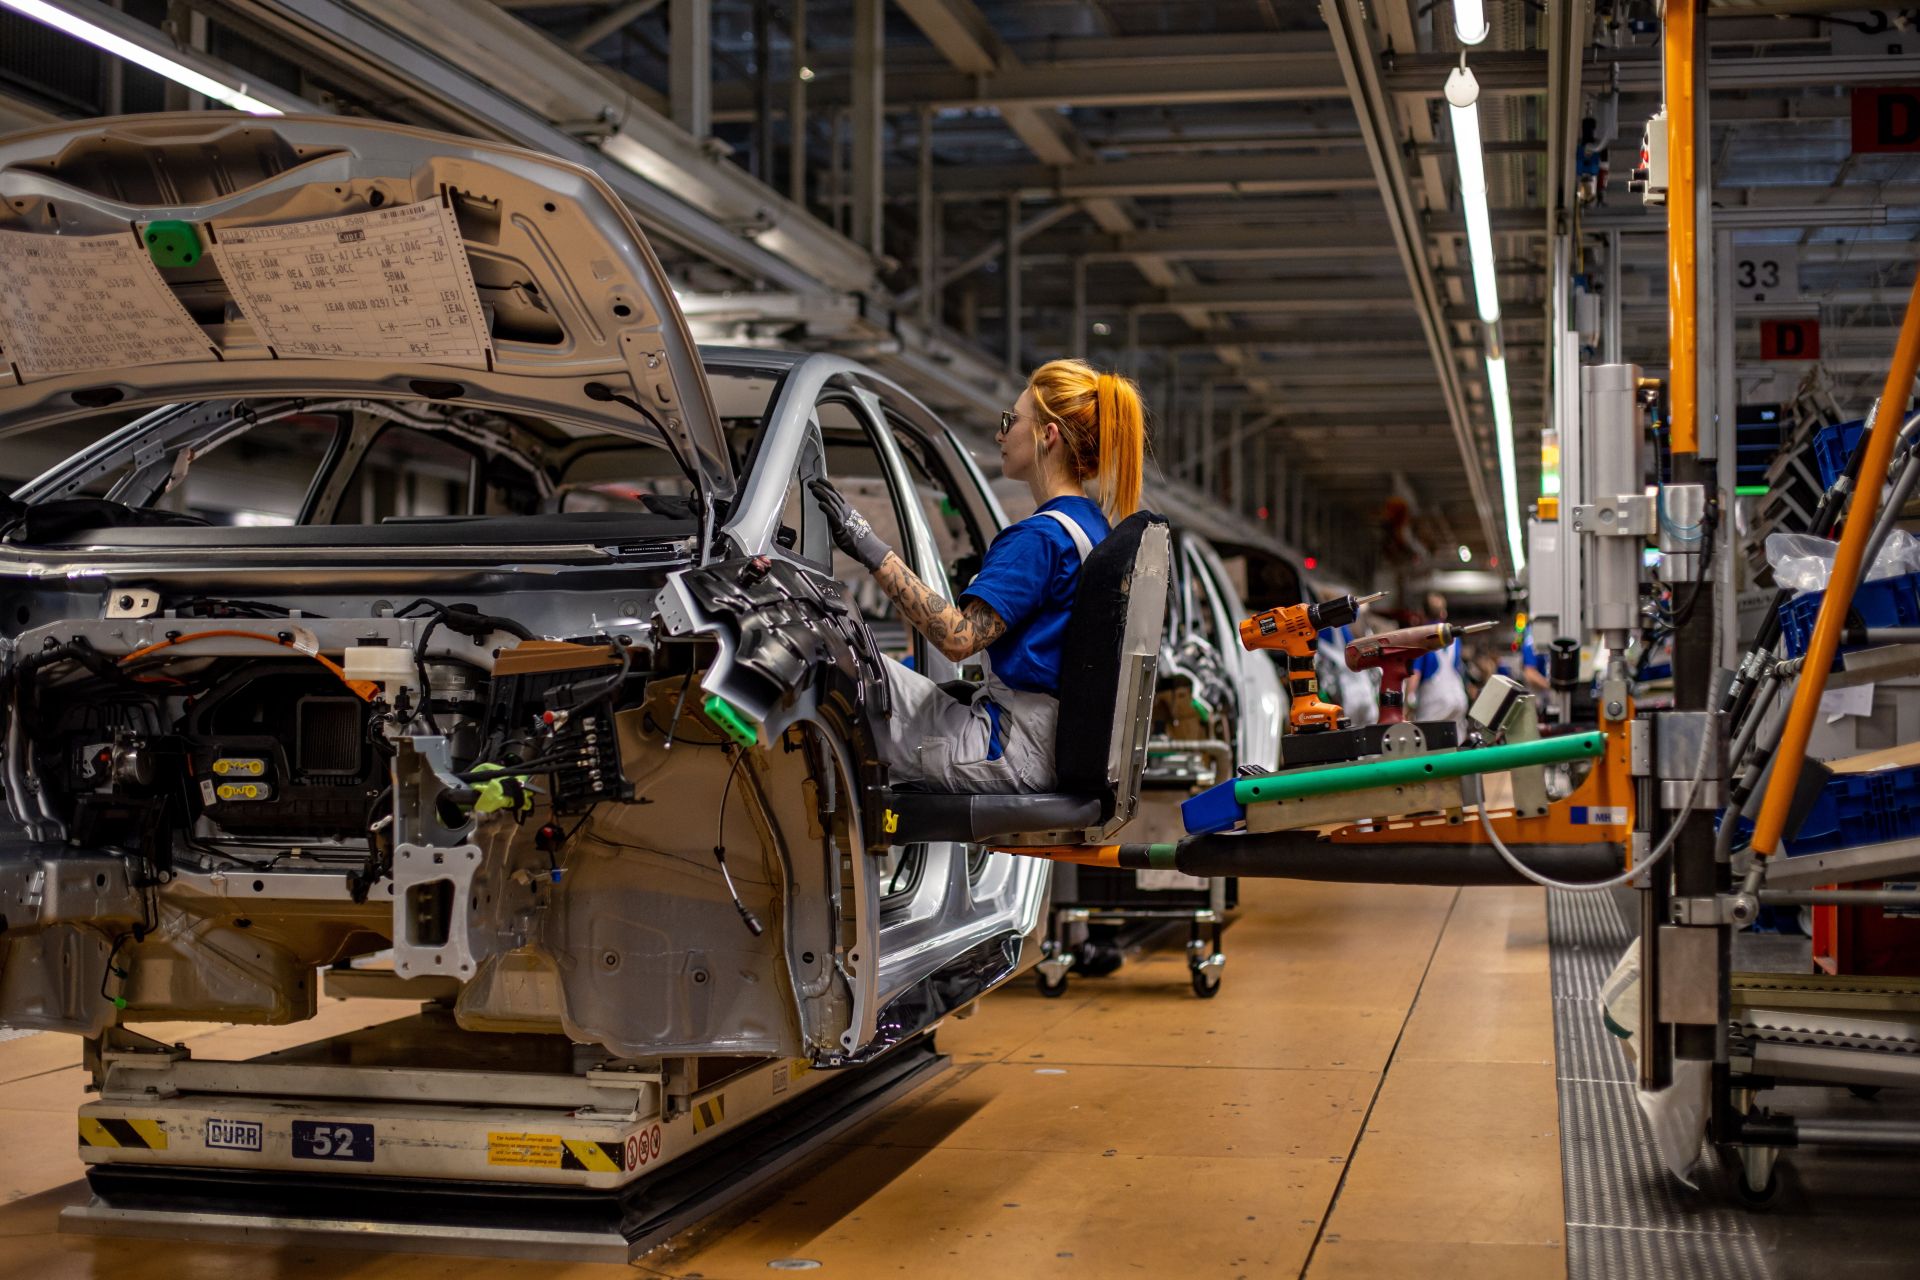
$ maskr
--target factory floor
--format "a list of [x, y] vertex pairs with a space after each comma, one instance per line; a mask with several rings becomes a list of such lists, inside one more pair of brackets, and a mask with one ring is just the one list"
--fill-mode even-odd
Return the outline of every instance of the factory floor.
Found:
[[[753, 1200], [673, 1241], [630, 1268], [88, 1238], [57, 1233], [58, 1210], [85, 1197], [72, 1112], [83, 1099], [76, 1039], [39, 1034], [0, 1043], [0, 1280], [288, 1277], [420, 1280], [641, 1275], [731, 1280], [802, 1268], [835, 1277], [1113, 1276], [1546, 1278], [1565, 1275], [1564, 1220], [1544, 897], [1541, 891], [1246, 883], [1241, 921], [1227, 933], [1227, 975], [1217, 999], [1196, 999], [1178, 949], [1139, 955], [1111, 978], [1074, 980], [1065, 996], [1047, 1000], [1023, 979], [938, 1033], [953, 1066]], [[287, 1029], [160, 1027], [204, 1056], [242, 1057], [367, 1025], [404, 1011], [371, 1001], [328, 1001], [318, 1021]]]

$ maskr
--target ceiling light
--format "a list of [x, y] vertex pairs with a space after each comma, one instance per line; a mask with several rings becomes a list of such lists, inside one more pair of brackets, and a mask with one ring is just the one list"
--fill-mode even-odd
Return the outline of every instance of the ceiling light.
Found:
[[1471, 71], [1463, 66], [1451, 71], [1444, 90], [1449, 104], [1459, 178], [1459, 194], [1467, 226], [1469, 250], [1480, 319], [1490, 324], [1500, 320], [1500, 310], [1477, 102], [1479, 87]]
[[1469, 563], [1472, 558], [1470, 550], [1467, 545], [1461, 544], [1457, 549], [1458, 558], [1463, 563]]
[[798, 69], [797, 75], [799, 80], [803, 82], [810, 82], [814, 80], [816, 75], [815, 71], [809, 66], [803, 66]]
[[1486, 361], [1489, 395], [1496, 428], [1496, 440], [1507, 535], [1516, 574], [1525, 567], [1525, 555], [1517, 497], [1517, 476], [1514, 431], [1505, 358], [1491, 354]]
[[1097, 321], [1092, 324], [1091, 329], [1092, 333], [1096, 336], [1109, 336], [1111, 333], [1111, 326], [1107, 322], [1101, 321]]
[[280, 109], [247, 94], [244, 86], [231, 86], [113, 33], [105, 28], [43, 0], [0, 0], [0, 6], [56, 29], [163, 77], [231, 108], [257, 115], [283, 115]]
[[1491, 32], [1485, 15], [1483, 0], [1453, 0], [1455, 34], [1462, 44], [1471, 46], [1481, 44]]

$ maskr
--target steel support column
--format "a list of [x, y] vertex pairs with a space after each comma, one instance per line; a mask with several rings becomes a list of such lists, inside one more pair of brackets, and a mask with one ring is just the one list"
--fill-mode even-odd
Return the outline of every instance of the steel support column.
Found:
[[760, 181], [770, 186], [774, 185], [774, 155], [773, 134], [774, 106], [771, 58], [772, 46], [770, 0], [752, 0], [752, 29], [754, 52], [754, 74], [753, 173]]
[[807, 25], [807, 0], [791, 0], [792, 11], [790, 24], [792, 57], [789, 88], [789, 198], [803, 209], [807, 206], [807, 81], [805, 77], [808, 72]]
[[1083, 257], [1075, 257], [1072, 263], [1072, 333], [1070, 349], [1075, 358], [1083, 360], [1087, 359], [1088, 327], [1086, 289], [1086, 263]]
[[935, 226], [941, 217], [941, 209], [934, 199], [932, 150], [933, 111], [923, 107], [918, 116], [918, 179], [919, 183], [917, 252], [919, 282], [916, 309], [922, 328], [928, 327], [932, 321], [938, 288]]
[[1020, 241], [1020, 198], [1014, 195], [1007, 198], [1005, 220], [1005, 243], [1002, 256], [1004, 329], [1006, 345], [1006, 367], [1009, 377], [1018, 378], [1022, 376], [1022, 315]]
[[669, 71], [671, 114], [674, 123], [696, 138], [705, 138], [711, 133], [712, 117], [711, 34], [711, 0], [671, 0], [669, 15], [670, 66]]
[[1622, 264], [1621, 260], [1622, 238], [1618, 229], [1606, 232], [1607, 256], [1605, 283], [1606, 295], [1604, 302], [1604, 362], [1619, 363], [1622, 358]]
[[877, 257], [883, 256], [884, 175], [883, 170], [884, 106], [884, 28], [882, 0], [855, 0], [854, 27], [852, 115], [853, 127], [851, 238]]
[[[1737, 481], [1737, 382], [1735, 358], [1736, 315], [1734, 309], [1733, 286], [1734, 255], [1730, 230], [1714, 231], [1714, 348], [1717, 358], [1711, 372], [1716, 410], [1716, 479], [1722, 510], [1730, 519]], [[1719, 622], [1719, 643], [1715, 663], [1732, 669], [1740, 651], [1737, 610], [1738, 586], [1730, 554], [1724, 571], [1715, 575], [1715, 601]]]

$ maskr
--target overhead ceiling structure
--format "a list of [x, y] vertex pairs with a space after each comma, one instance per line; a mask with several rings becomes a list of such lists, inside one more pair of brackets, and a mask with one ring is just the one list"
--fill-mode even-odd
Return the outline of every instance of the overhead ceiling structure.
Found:
[[[1381, 568], [1470, 561], [1511, 572], [1507, 487], [1522, 514], [1538, 491], [1539, 431], [1550, 419], [1549, 307], [1577, 273], [1602, 306], [1620, 355], [1659, 370], [1664, 358], [1663, 214], [1624, 189], [1643, 122], [1658, 106], [1657, 38], [1648, 0], [1552, 0], [1489, 4], [1487, 38], [1463, 49], [1449, 5], [1410, 0], [1259, 0], [1205, 5], [1116, 0], [247, 0], [48, 0], [294, 108], [366, 114], [527, 144], [596, 166], [629, 201], [674, 274], [698, 331], [718, 339], [840, 350], [875, 363], [955, 419], [984, 427], [1040, 359], [1076, 353], [1139, 377], [1151, 406], [1160, 492], [1202, 529], [1291, 545], [1359, 579]], [[1828, 323], [1825, 367], [1844, 400], [1870, 383], [1910, 262], [1920, 174], [1900, 157], [1852, 155], [1846, 85], [1914, 81], [1914, 56], [1884, 19], [1809, 2], [1788, 18], [1729, 4], [1711, 20], [1713, 168], [1733, 249], [1791, 249], [1798, 292], [1739, 307], [1734, 335], [1740, 397], [1773, 395], [1807, 367], [1761, 363], [1756, 328], [1761, 315], [1821, 313]], [[0, 8], [0, 127], [51, 117], [200, 105], [198, 98]], [[1475, 76], [1501, 318], [1481, 319], [1444, 87], [1463, 58]], [[1587, 115], [1611, 138], [1612, 183], [1598, 204], [1577, 198], [1574, 153]], [[1512, 478], [1503, 475], [1488, 356], [1499, 359], [1511, 393]]]

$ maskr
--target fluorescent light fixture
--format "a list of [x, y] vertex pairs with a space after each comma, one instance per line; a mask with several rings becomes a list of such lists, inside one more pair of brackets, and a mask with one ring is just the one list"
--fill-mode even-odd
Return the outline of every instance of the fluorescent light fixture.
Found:
[[105, 28], [43, 0], [0, 0], [0, 5], [150, 71], [231, 108], [257, 115], [281, 115], [280, 109], [247, 94], [244, 87], [230, 86], [174, 60], [115, 34]]
[[1501, 356], [1489, 356], [1486, 361], [1489, 396], [1495, 421], [1497, 448], [1506, 528], [1515, 574], [1525, 568], [1525, 551], [1517, 499], [1517, 475], [1514, 431], [1505, 359]]
[[1478, 85], [1471, 71], [1462, 65], [1451, 72], [1444, 88], [1451, 114], [1451, 124], [1459, 176], [1459, 193], [1468, 231], [1468, 243], [1479, 316], [1488, 325], [1499, 321], [1500, 311], [1482, 145], [1477, 109]]
[[1481, 44], [1491, 32], [1485, 14], [1483, 0], [1454, 0], [1453, 5], [1456, 36], [1462, 44], [1471, 46]]

